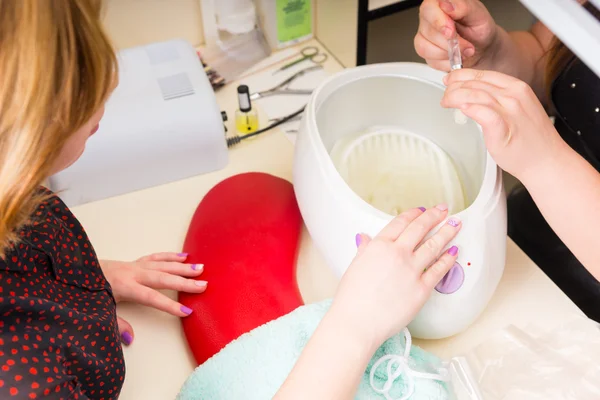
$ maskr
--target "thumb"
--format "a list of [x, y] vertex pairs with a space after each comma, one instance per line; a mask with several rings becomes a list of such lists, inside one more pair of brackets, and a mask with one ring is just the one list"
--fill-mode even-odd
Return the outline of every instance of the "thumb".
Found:
[[360, 233], [356, 235], [356, 244], [358, 253], [361, 253], [371, 240], [371, 239], [368, 235]]
[[121, 340], [125, 345], [129, 346], [133, 341], [133, 329], [132, 327], [127, 321], [120, 317], [117, 317], [118, 326], [121, 338]]
[[440, 8], [455, 21], [466, 27], [479, 26], [489, 21], [492, 18], [487, 9], [480, 0], [439, 0]]

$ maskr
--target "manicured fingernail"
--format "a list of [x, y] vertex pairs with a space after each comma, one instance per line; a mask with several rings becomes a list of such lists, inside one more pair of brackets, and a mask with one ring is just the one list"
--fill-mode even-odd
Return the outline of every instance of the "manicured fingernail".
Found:
[[427, 211], [426, 210], [426, 208], [424, 207], [419, 207], [417, 208], [423, 212]]
[[204, 265], [202, 264], [192, 264], [191, 267], [194, 271], [198, 271], [203, 269]]
[[207, 286], [207, 281], [201, 281], [199, 280], [195, 281], [195, 283], [196, 286], [205, 287]]
[[359, 247], [362, 241], [362, 237], [361, 234], [356, 234], [355, 240], [356, 244], [356, 247]]
[[458, 248], [457, 246], [453, 246], [448, 250], [448, 254], [452, 256], [456, 256], [458, 253]]
[[453, 12], [455, 9], [452, 3], [448, 0], [442, 0], [440, 3], [440, 8], [442, 8], [442, 10], [448, 13]]
[[441, 211], [446, 211], [448, 210], [448, 206], [445, 204], [440, 204], [436, 206], [437, 209]]
[[450, 39], [452, 37], [453, 33], [451, 29], [447, 27], [443, 27], [442, 30], [443, 35], [447, 38]]
[[193, 311], [192, 309], [182, 305], [180, 309], [181, 309], [181, 311], [187, 315], [190, 315]]
[[188, 253], [178, 253], [177, 256], [180, 257], [188, 257]]
[[466, 57], [472, 57], [475, 53], [475, 49], [470, 47], [463, 51], [463, 55]]
[[126, 331], [122, 333], [121, 338], [123, 342], [125, 345], [129, 345], [132, 343], [133, 339], [132, 335], [128, 332]]
[[453, 227], [458, 227], [460, 224], [460, 220], [459, 220], [456, 218], [452, 218], [447, 221], [448, 225], [452, 226]]

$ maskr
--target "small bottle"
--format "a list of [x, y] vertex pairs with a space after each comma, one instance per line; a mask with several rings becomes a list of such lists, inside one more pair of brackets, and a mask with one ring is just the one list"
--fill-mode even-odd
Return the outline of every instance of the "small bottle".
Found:
[[257, 112], [253, 108], [250, 100], [249, 89], [247, 85], [241, 85], [237, 87], [239, 108], [236, 112], [235, 117], [236, 128], [241, 135], [246, 135], [255, 132], [258, 128], [258, 117]]

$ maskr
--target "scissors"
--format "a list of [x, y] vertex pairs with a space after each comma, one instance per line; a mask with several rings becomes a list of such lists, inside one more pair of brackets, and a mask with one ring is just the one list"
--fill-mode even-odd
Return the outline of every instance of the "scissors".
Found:
[[327, 60], [328, 56], [326, 53], [320, 53], [318, 48], [314, 46], [309, 46], [302, 49], [299, 54], [301, 57], [285, 65], [274, 72], [274, 74], [280, 72], [308, 59], [312, 61], [314, 64], [321, 65]]
[[284, 81], [270, 89], [258, 92], [253, 93], [249, 96], [251, 100], [255, 100], [266, 97], [279, 94], [286, 95], [309, 95], [313, 93], [313, 89], [289, 89], [290, 84], [295, 80], [309, 72], [319, 69], [323, 69], [321, 65], [314, 65], [316, 66], [309, 67], [299, 71]]

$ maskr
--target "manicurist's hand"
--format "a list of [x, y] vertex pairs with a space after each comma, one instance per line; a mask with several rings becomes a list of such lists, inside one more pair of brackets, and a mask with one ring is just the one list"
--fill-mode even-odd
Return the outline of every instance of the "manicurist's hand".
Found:
[[499, 72], [462, 69], [450, 73], [444, 80], [447, 88], [441, 102], [442, 106], [460, 109], [466, 115], [481, 125], [487, 147], [491, 155], [499, 166], [525, 183], [531, 177], [535, 180], [535, 175], [539, 175], [549, 163], [555, 163], [567, 147], [554, 127], [541, 103], [529, 85], [513, 77]]
[[[140, 258], [132, 262], [101, 260], [100, 265], [105, 275], [112, 288], [114, 296], [117, 302], [132, 302], [142, 304], [181, 317], [190, 315], [192, 310], [175, 301], [157, 290], [166, 289], [194, 293], [204, 293], [208, 282], [194, 279], [203, 272], [203, 264], [185, 264], [187, 254], [167, 253], [157, 253]], [[119, 328], [123, 342], [128, 345], [133, 341], [133, 330], [130, 324], [118, 317]]]
[[358, 250], [357, 255], [342, 278], [331, 306], [308, 343], [291, 373], [274, 398], [278, 400], [323, 399], [353, 399], [362, 376], [369, 361], [376, 350], [386, 339], [399, 332], [413, 319], [430, 296], [434, 288], [452, 266], [457, 256], [458, 248], [447, 246], [461, 228], [461, 222], [453, 217], [428, 239], [423, 240], [434, 228], [448, 217], [446, 205], [428, 209], [415, 209], [407, 211], [395, 218], [373, 240], [363, 234], [357, 237]]
[[420, 8], [420, 16], [418, 32], [414, 41], [416, 52], [433, 68], [444, 71], [450, 71], [450, 65], [448, 55], [448, 40], [458, 34], [460, 46], [463, 57], [463, 65], [470, 67], [476, 67], [484, 61], [491, 59], [493, 54], [499, 47], [498, 27], [482, 2], [478, 0], [424, 0]]

